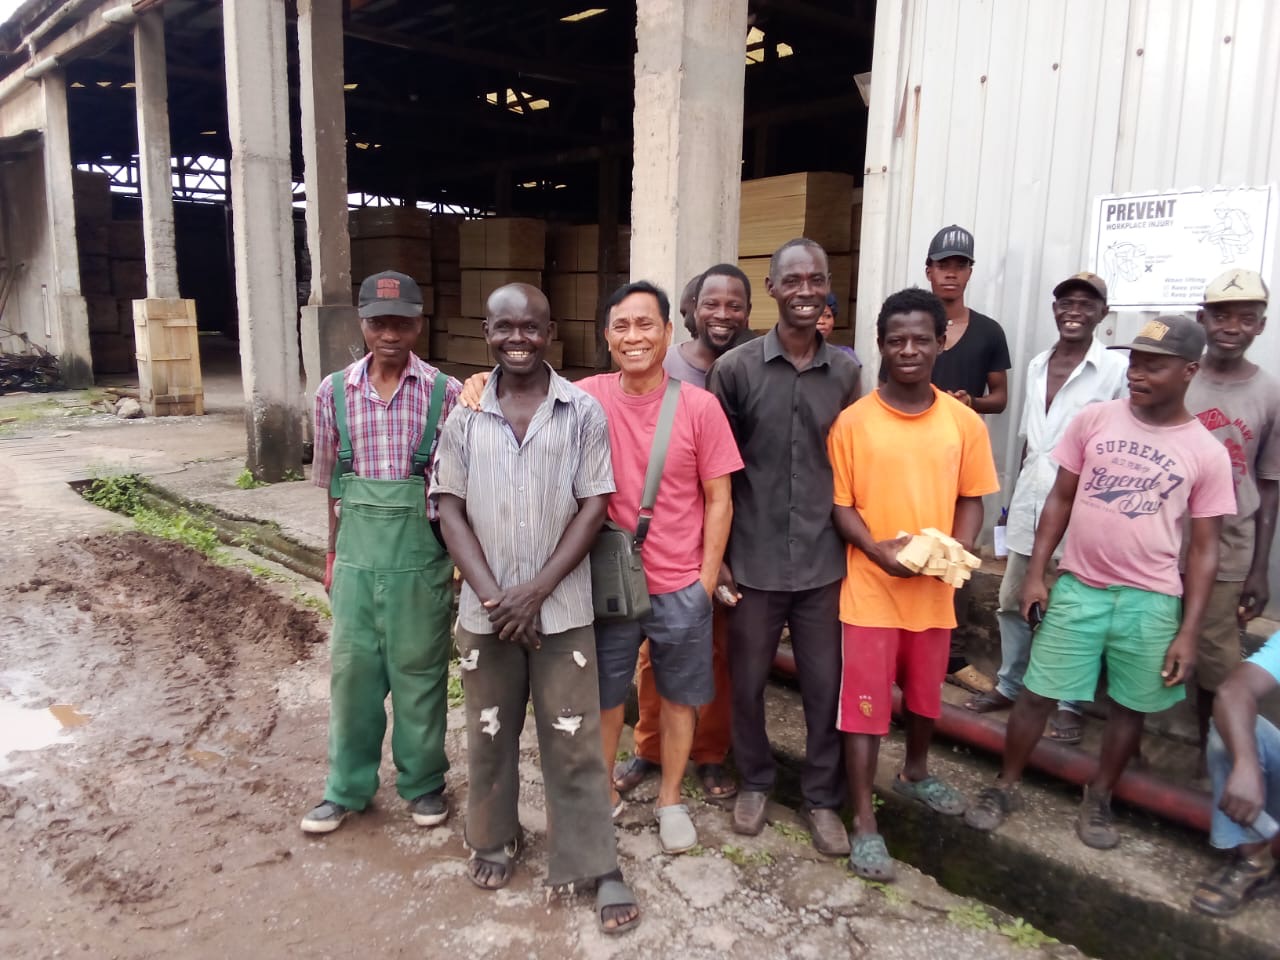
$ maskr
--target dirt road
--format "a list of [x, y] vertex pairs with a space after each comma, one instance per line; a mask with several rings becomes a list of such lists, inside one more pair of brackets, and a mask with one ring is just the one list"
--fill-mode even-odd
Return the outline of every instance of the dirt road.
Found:
[[305, 838], [296, 827], [300, 814], [319, 798], [325, 769], [328, 622], [291, 599], [297, 585], [266, 582], [243, 571], [211, 564], [185, 548], [133, 534], [103, 534], [16, 550], [0, 570], [0, 936], [0, 955], [16, 957], [444, 957], [713, 957], [750, 950], [755, 957], [1027, 957], [1010, 940], [962, 922], [967, 906], [912, 870], [888, 898], [817, 857], [797, 830], [770, 828], [757, 841], [733, 836], [723, 810], [696, 804], [703, 854], [678, 858], [660, 856], [648, 802], [631, 803], [618, 836], [624, 864], [646, 914], [641, 928], [619, 941], [598, 933], [590, 896], [548, 899], [542, 889], [544, 824], [534, 742], [525, 741], [523, 819], [533, 841], [510, 889], [488, 896], [463, 878], [466, 856], [459, 813], [466, 796], [459, 710], [450, 720], [452, 819], [442, 829], [416, 829], [392, 789], [388, 761], [377, 806], [326, 839]]

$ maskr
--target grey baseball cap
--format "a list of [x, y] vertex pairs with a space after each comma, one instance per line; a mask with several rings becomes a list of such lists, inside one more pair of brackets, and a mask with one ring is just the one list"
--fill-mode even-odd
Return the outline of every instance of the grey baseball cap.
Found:
[[405, 274], [388, 270], [366, 277], [361, 284], [358, 297], [358, 313], [361, 318], [384, 316], [417, 317], [423, 315], [423, 295], [417, 282]]
[[1200, 360], [1206, 345], [1206, 336], [1203, 326], [1195, 320], [1184, 315], [1163, 315], [1147, 321], [1131, 343], [1108, 347], [1108, 349], [1121, 349], [1179, 357], [1187, 362], [1196, 362]]

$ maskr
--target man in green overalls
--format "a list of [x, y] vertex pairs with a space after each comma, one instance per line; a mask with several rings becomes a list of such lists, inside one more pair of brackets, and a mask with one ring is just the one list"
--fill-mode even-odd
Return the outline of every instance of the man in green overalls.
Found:
[[460, 391], [460, 386], [411, 352], [423, 324], [421, 290], [408, 275], [387, 271], [366, 278], [360, 288], [358, 310], [368, 355], [324, 381], [316, 394], [313, 483], [328, 489], [329, 545], [324, 582], [333, 606], [329, 772], [323, 801], [304, 817], [300, 826], [308, 833], [332, 833], [350, 813], [363, 810], [377, 792], [388, 692], [393, 706], [392, 754], [397, 770], [396, 788], [419, 826], [436, 826], [449, 816], [444, 793], [447, 666], [449, 660], [453, 565], [444, 550], [426, 486], [438, 434]]

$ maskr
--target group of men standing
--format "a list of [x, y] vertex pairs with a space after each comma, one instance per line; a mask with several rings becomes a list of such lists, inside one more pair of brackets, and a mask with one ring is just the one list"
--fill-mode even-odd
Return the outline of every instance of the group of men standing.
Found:
[[[1092, 699], [1104, 658], [1113, 705], [1099, 775], [1087, 790], [1078, 830], [1086, 844], [1114, 846], [1109, 791], [1136, 748], [1144, 714], [1175, 702], [1200, 647], [1223, 668], [1200, 681], [1211, 691], [1239, 659], [1237, 622], [1262, 611], [1280, 465], [1280, 388], [1242, 356], [1264, 321], [1266, 290], [1245, 271], [1211, 285], [1200, 321], [1168, 317], [1150, 323], [1130, 345], [1129, 371], [1092, 336], [1107, 309], [1105, 284], [1090, 273], [1070, 277], [1052, 291], [1059, 341], [1029, 365], [1023, 416], [1024, 462], [1009, 516], [1010, 559], [1000, 598], [1003, 667], [991, 690], [952, 643], [956, 604], [952, 586], [901, 565], [902, 534], [936, 527], [973, 549], [998, 480], [982, 415], [1006, 406], [1008, 350], [998, 324], [963, 304], [973, 265], [973, 236], [955, 225], [935, 236], [925, 268], [934, 293], [909, 288], [888, 298], [877, 317], [880, 386], [860, 399], [860, 362], [819, 333], [831, 290], [826, 252], [802, 237], [774, 252], [765, 286], [778, 320], [763, 336], [750, 334], [751, 283], [735, 265], [717, 264], [689, 282], [679, 305], [694, 338], [676, 346], [666, 293], [644, 281], [623, 285], [608, 301], [602, 326], [616, 370], [570, 384], [543, 361], [555, 329], [545, 295], [521, 283], [491, 293], [484, 330], [497, 367], [459, 386], [411, 353], [421, 325], [421, 296], [410, 278], [389, 272], [366, 279], [358, 304], [369, 354], [317, 391], [315, 483], [329, 488], [331, 547], [326, 578], [335, 611], [329, 783], [302, 829], [327, 833], [373, 799], [389, 690], [392, 694], [397, 788], [421, 826], [444, 820], [444, 692], [452, 563], [463, 574], [456, 637], [467, 703], [469, 879], [486, 890], [508, 883], [520, 848], [518, 744], [531, 698], [547, 796], [550, 886], [596, 885], [600, 928], [618, 934], [639, 923], [639, 909], [619, 870], [611, 821], [638, 782], [661, 775], [654, 816], [665, 853], [692, 850], [698, 833], [680, 789], [690, 759], [709, 799], [733, 799], [733, 829], [748, 835], [763, 830], [776, 768], [765, 724], [764, 691], [784, 627], [789, 630], [806, 725], [802, 812], [816, 847], [867, 879], [891, 880], [894, 866], [877, 827], [872, 791], [880, 739], [889, 731], [893, 684], [902, 688], [907, 751], [893, 789], [981, 829], [994, 829], [1017, 805], [1017, 778], [1056, 701], [1056, 735], [1070, 740], [1078, 701]], [[927, 768], [944, 677], [974, 689], [971, 710], [1014, 709], [1002, 779], [972, 804]], [[645, 530], [641, 555], [651, 603], [636, 620], [596, 619], [587, 556], [605, 519], [628, 531]], [[634, 755], [615, 765], [626, 696], [635, 676], [641, 705]], [[646, 469], [660, 429], [666, 458], [655, 498], [646, 504]], [[1055, 550], [1069, 531], [1057, 585], [1045, 589]], [[1204, 388], [1204, 412], [1184, 403], [1190, 385]], [[853, 808], [852, 834], [839, 818], [846, 801]], [[1223, 447], [1208, 430], [1236, 431]], [[1185, 585], [1177, 570], [1185, 538]], [[725, 764], [731, 746], [738, 782]]]

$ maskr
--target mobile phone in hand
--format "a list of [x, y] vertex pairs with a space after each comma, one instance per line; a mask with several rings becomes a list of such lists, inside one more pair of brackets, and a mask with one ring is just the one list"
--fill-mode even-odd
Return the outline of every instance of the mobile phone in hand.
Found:
[[1044, 614], [1042, 605], [1037, 601], [1030, 606], [1027, 617], [1031, 630], [1036, 630], [1043, 620]]

